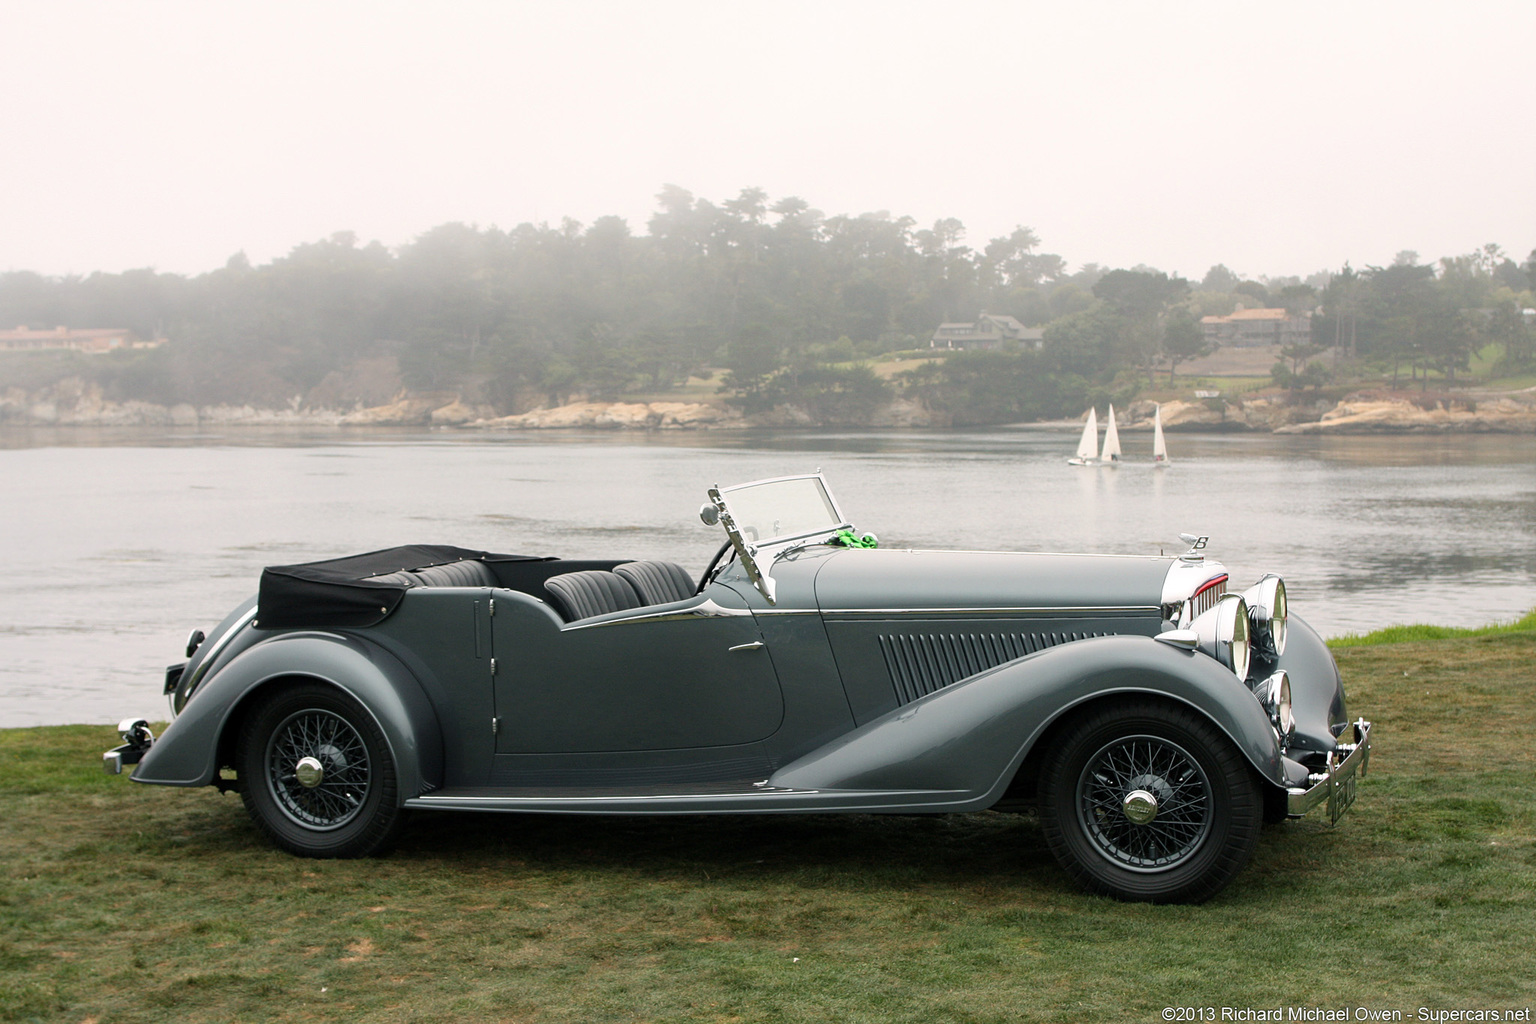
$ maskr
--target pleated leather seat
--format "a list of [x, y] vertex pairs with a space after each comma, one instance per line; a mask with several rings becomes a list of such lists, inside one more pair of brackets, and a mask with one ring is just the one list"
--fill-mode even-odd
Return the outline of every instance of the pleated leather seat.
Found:
[[368, 578], [374, 582], [381, 582], [412, 587], [498, 587], [500, 583], [485, 563], [478, 560], [463, 560], [415, 570], [404, 570]]
[[641, 607], [640, 597], [632, 586], [613, 572], [593, 570], [558, 575], [545, 581], [545, 588], [557, 610], [567, 622], [612, 612]]
[[672, 562], [653, 560], [628, 562], [618, 566], [612, 571], [628, 582], [640, 597], [644, 605], [663, 604], [687, 599], [696, 593], [696, 583], [681, 566]]
[[467, 559], [441, 565], [415, 570], [411, 573], [419, 579], [418, 585], [440, 587], [496, 587], [500, 583], [483, 561]]

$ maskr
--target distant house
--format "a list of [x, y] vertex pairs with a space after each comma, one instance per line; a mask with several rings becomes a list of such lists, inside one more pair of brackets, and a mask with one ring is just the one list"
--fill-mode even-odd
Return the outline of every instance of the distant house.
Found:
[[1201, 321], [1204, 339], [1207, 344], [1230, 348], [1285, 346], [1310, 343], [1312, 335], [1311, 312], [1305, 312], [1292, 317], [1284, 308], [1260, 308], [1256, 309], [1240, 309], [1229, 316], [1206, 316]]
[[146, 341], [138, 339], [126, 328], [109, 328], [71, 329], [61, 325], [52, 329], [31, 329], [23, 325], [11, 330], [0, 330], [0, 351], [73, 350], [93, 354], [97, 354], [124, 349], [143, 349], [159, 347], [167, 340], [163, 338]]
[[941, 323], [930, 340], [930, 348], [965, 350], [997, 349], [1006, 341], [1016, 341], [1026, 346], [1038, 349], [1043, 346], [1043, 328], [1027, 328], [1012, 316], [981, 313], [977, 322]]

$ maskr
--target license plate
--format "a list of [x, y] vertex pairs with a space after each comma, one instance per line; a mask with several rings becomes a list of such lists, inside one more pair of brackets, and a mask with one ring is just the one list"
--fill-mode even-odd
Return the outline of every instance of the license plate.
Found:
[[1330, 825], [1335, 824], [1350, 808], [1356, 799], [1357, 774], [1352, 770], [1348, 777], [1336, 778], [1332, 781], [1328, 803], [1329, 809]]

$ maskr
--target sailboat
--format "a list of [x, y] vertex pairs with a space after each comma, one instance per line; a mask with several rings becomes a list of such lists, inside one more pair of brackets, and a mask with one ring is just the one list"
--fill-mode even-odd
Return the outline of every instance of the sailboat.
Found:
[[1160, 405], [1155, 409], [1154, 424], [1153, 455], [1152, 460], [1155, 468], [1163, 468], [1169, 465], [1167, 450], [1161, 418]]
[[1090, 407], [1081, 438], [1074, 457], [1067, 460], [1069, 465], [1078, 466], [1096, 465], [1098, 461], [1096, 457], [1098, 440], [1096, 410]]
[[1100, 460], [1102, 464], [1114, 466], [1120, 462], [1121, 451], [1113, 406], [1111, 404], [1108, 408], [1107, 426]]

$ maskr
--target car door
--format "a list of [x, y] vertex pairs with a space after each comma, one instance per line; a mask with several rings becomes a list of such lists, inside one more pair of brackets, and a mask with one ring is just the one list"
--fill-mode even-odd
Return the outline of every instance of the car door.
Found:
[[648, 751], [736, 746], [762, 740], [776, 732], [784, 718], [784, 703], [772, 661], [752, 612], [737, 593], [717, 584], [690, 601], [636, 609], [623, 614], [559, 626], [543, 606], [511, 592], [498, 592], [492, 630], [498, 754]]

